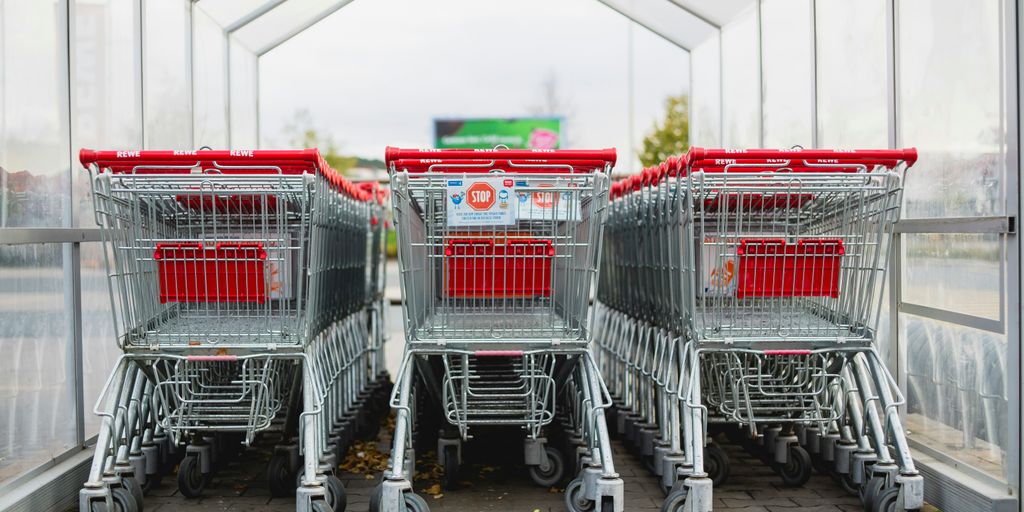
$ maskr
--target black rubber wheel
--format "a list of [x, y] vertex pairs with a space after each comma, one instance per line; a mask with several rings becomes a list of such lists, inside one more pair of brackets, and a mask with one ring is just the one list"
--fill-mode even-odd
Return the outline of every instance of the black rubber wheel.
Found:
[[534, 483], [542, 487], [551, 487], [556, 485], [561, 482], [565, 474], [565, 465], [564, 458], [560, 452], [555, 448], [550, 446], [545, 446], [545, 453], [548, 458], [548, 467], [547, 471], [543, 471], [539, 465], [529, 467], [528, 472], [531, 479]]
[[611, 496], [602, 497], [601, 503], [600, 512], [615, 512], [614, 504], [614, 500]]
[[132, 477], [122, 477], [121, 482], [122, 486], [130, 493], [135, 500], [137, 510], [140, 512], [144, 512], [144, 491], [142, 486], [136, 478]]
[[198, 458], [196, 455], [188, 455], [180, 462], [177, 475], [178, 487], [183, 496], [193, 499], [200, 497], [210, 478], [209, 475], [202, 474]]
[[727, 482], [730, 475], [730, 462], [728, 456], [720, 446], [712, 444], [705, 447], [704, 452], [704, 468], [712, 482], [714, 487], [719, 487]]
[[383, 484], [378, 484], [371, 493], [370, 495], [368, 507], [368, 512], [380, 512], [380, 503], [382, 498], [383, 488]]
[[147, 474], [146, 477], [146, 481], [142, 487], [144, 494], [148, 494], [154, 489], [158, 487], [162, 481], [162, 474], [158, 472], [159, 473]]
[[834, 469], [834, 461], [825, 460], [820, 454], [812, 456], [812, 463], [815, 469], [819, 474], [824, 475], [831, 475]]
[[899, 494], [899, 486], [894, 486], [884, 490], [875, 496], [874, 504], [870, 510], [872, 512], [902, 512], [897, 510], [897, 505]]
[[429, 512], [429, 508], [425, 500], [417, 494], [410, 492], [405, 492], [404, 495], [405, 507], [408, 512]]
[[583, 495], [583, 479], [577, 478], [568, 484], [565, 490], [564, 497], [566, 507], [569, 512], [590, 512], [594, 510], [595, 506], [594, 502], [586, 499]]
[[347, 493], [343, 483], [339, 478], [333, 475], [326, 475], [323, 485], [325, 489], [325, 500], [334, 512], [344, 512], [347, 505]]
[[459, 470], [458, 447], [453, 445], [445, 445], [443, 452], [443, 468], [444, 474], [443, 481], [443, 485], [446, 490], [453, 490], [457, 488], [458, 484]]
[[680, 489], [672, 492], [666, 497], [661, 508], [661, 512], [682, 512], [685, 504], [688, 492], [687, 489], [684, 487]]
[[859, 496], [860, 490], [860, 486], [852, 480], [852, 475], [848, 473], [844, 474], [837, 473], [833, 471], [832, 476], [835, 481], [848, 493], [852, 496]]
[[[134, 498], [128, 490], [121, 488], [115, 488], [110, 490], [113, 503], [113, 512], [138, 512], [138, 508]], [[92, 501], [90, 505], [91, 512], [110, 512], [105, 501], [100, 500], [96, 501]]]
[[803, 486], [810, 479], [812, 467], [809, 453], [803, 448], [797, 445], [789, 446], [788, 461], [784, 464], [777, 465], [778, 472], [782, 478], [784, 485], [791, 487], [796, 487]]
[[859, 495], [863, 506], [866, 511], [870, 511], [874, 509], [874, 504], [877, 498], [883, 491], [885, 489], [886, 479], [881, 476], [873, 476], [862, 486], [861, 486]]
[[271, 496], [276, 497], [285, 497], [294, 495], [296, 490], [295, 480], [295, 476], [290, 465], [289, 455], [281, 453], [275, 453], [271, 458], [268, 464], [267, 473], [267, 482]]
[[326, 501], [320, 500], [311, 502], [311, 512], [335, 512]]

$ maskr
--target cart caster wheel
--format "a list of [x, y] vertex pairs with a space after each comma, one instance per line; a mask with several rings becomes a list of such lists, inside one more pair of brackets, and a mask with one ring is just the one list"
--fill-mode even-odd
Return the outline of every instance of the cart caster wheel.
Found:
[[90, 512], [139, 512], [138, 506], [130, 492], [122, 488], [111, 489], [111, 494], [113, 505], [113, 511], [109, 510], [105, 501], [101, 500], [92, 501], [90, 505]]
[[295, 476], [290, 466], [289, 457], [283, 454], [275, 454], [271, 458], [268, 464], [267, 473], [267, 481], [271, 496], [276, 497], [285, 497], [294, 495], [297, 487], [295, 484]]
[[834, 470], [834, 462], [826, 460], [820, 456], [812, 456], [812, 463], [815, 469], [819, 474], [824, 475], [830, 475]]
[[583, 491], [583, 480], [578, 478], [570, 482], [566, 488], [564, 494], [566, 507], [569, 512], [590, 512], [594, 510], [595, 506], [594, 502], [585, 498]]
[[136, 478], [132, 477], [123, 477], [121, 480], [122, 486], [131, 494], [135, 501], [137, 510], [140, 512], [144, 512], [144, 506], [143, 502], [144, 498], [144, 493], [143, 488]]
[[540, 466], [531, 466], [528, 471], [530, 477], [533, 482], [542, 487], [551, 487], [559, 483], [565, 475], [565, 465], [563, 455], [555, 448], [546, 445], [545, 452], [548, 458], [548, 463], [549, 467], [546, 471], [542, 470]]
[[666, 497], [660, 510], [660, 512], [682, 512], [688, 495], [687, 488], [683, 487], [672, 492]]
[[181, 460], [177, 475], [178, 487], [183, 496], [194, 499], [200, 497], [205, 487], [209, 482], [211, 476], [202, 474], [198, 458], [194, 455], [188, 455]]
[[615, 512], [614, 501], [613, 497], [608, 496], [604, 496], [606, 497], [602, 497], [601, 506], [599, 512]]
[[730, 475], [730, 462], [728, 456], [720, 446], [712, 444], [704, 448], [704, 468], [712, 482], [714, 487], [718, 487], [726, 483]]
[[[874, 505], [870, 512], [905, 512], [898, 507], [899, 490], [900, 490], [899, 486], [894, 486], [884, 490], [878, 495], [876, 497]], [[906, 512], [917, 512], [921, 509], [915, 509], [911, 511]]]
[[347, 505], [347, 492], [341, 480], [337, 477], [333, 475], [327, 475], [323, 483], [325, 490], [325, 500], [334, 512], [344, 512]]
[[850, 474], [841, 474], [834, 471], [831, 474], [832, 479], [838, 483], [844, 490], [852, 496], [860, 496], [860, 486], [854, 483]]
[[443, 468], [444, 474], [443, 483], [445, 490], [453, 490], [457, 488], [458, 484], [459, 469], [458, 452], [458, 446], [449, 445], [444, 447], [443, 456]]
[[335, 512], [326, 501], [318, 500], [311, 503], [311, 512]]
[[147, 474], [145, 484], [143, 484], [142, 489], [144, 494], [149, 494], [151, 491], [159, 486], [162, 480], [162, 474], [158, 473], [151, 474]]
[[810, 479], [812, 466], [809, 453], [803, 448], [797, 445], [793, 445], [789, 447], [788, 461], [784, 464], [777, 465], [778, 472], [782, 478], [784, 485], [791, 487], [796, 487], [803, 486]]
[[382, 484], [378, 484], [371, 493], [369, 499], [368, 508], [368, 512], [380, 512], [380, 503], [382, 498], [383, 488]]
[[405, 507], [408, 512], [429, 512], [429, 508], [425, 500], [418, 495], [412, 492], [405, 492], [404, 495]]
[[866, 511], [873, 511], [876, 499], [884, 491], [886, 480], [884, 477], [878, 476], [872, 476], [860, 489], [859, 495], [863, 506]]

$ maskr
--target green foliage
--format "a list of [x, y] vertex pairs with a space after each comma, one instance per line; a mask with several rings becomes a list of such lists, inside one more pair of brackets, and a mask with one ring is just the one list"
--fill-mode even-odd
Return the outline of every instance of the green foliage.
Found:
[[344, 174], [359, 164], [360, 158], [342, 155], [338, 144], [331, 136], [321, 136], [313, 124], [311, 113], [306, 108], [297, 111], [292, 122], [285, 126], [284, 133], [289, 137], [288, 144], [294, 148], [318, 148], [329, 165], [336, 170]]
[[688, 96], [684, 94], [676, 96], [671, 96], [666, 99], [666, 114], [661, 123], [655, 123], [650, 132], [645, 136], [639, 158], [644, 167], [656, 165], [673, 155], [679, 155], [685, 153], [689, 147], [689, 111]]

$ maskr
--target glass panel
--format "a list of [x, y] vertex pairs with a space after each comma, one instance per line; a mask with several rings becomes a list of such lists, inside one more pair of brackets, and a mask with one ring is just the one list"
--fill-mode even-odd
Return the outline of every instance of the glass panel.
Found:
[[998, 234], [904, 234], [903, 239], [904, 250], [902, 296], [903, 301], [996, 320], [1000, 318], [1001, 267], [1003, 262], [1003, 244]]
[[[689, 53], [666, 41], [650, 31], [634, 26], [632, 31], [633, 35], [633, 120], [634, 132], [630, 147], [637, 149], [634, 153], [637, 157], [631, 162], [627, 160], [629, 154], [622, 147], [619, 154], [620, 162], [616, 168], [617, 172], [639, 171], [641, 167], [639, 157], [645, 136], [653, 132], [655, 125], [663, 123], [666, 115], [666, 101], [668, 97], [686, 95], [689, 82]], [[682, 141], [687, 142], [686, 136], [679, 136]]]
[[1005, 464], [1007, 440], [1007, 387], [1009, 383], [1006, 336], [906, 314], [900, 314], [901, 339], [906, 340], [907, 406], [906, 427], [912, 439], [950, 455], [967, 464], [996, 478], [1005, 480]]
[[1005, 152], [1006, 122], [1001, 106], [1001, 88], [1004, 81], [1000, 47], [1002, 37], [999, 0], [982, 0], [966, 3], [953, 0], [904, 0], [899, 3], [900, 12], [899, 45], [899, 139], [901, 145], [916, 146], [921, 153], [919, 162], [907, 176], [905, 217], [939, 217], [1000, 215], [1005, 212]]
[[762, 69], [763, 141], [766, 147], [786, 148], [798, 145], [805, 147], [812, 147], [812, 61], [811, 0], [763, 0], [761, 4]]
[[701, 147], [721, 147], [721, 86], [720, 63], [720, 45], [718, 37], [712, 37], [691, 52], [692, 85], [691, 98], [691, 118], [693, 126], [690, 127], [691, 145]]
[[193, 16], [194, 51], [193, 56], [193, 97], [195, 114], [194, 121], [194, 140], [197, 147], [208, 146], [215, 149], [222, 149], [228, 146], [227, 74], [226, 39], [223, 31], [216, 22], [200, 9], [194, 9]]
[[[75, 9], [75, 55], [76, 77], [74, 85], [75, 100], [75, 148], [116, 149], [136, 149], [142, 146], [141, 84], [139, 64], [134, 52], [138, 42], [136, 26], [136, 3], [117, 0], [78, 0]], [[72, 164], [76, 225], [86, 227], [95, 226], [90, 181], [86, 173], [75, 160]]]
[[887, 126], [885, 0], [869, 0], [854, 2], [846, 0], [816, 0], [816, 14], [818, 106], [818, 146], [828, 148], [857, 148], [886, 147], [888, 143]]
[[66, 40], [67, 28], [59, 3], [54, 1], [39, 1], [33, 2], [0, 0], [0, 227], [59, 227], [70, 221], [65, 214], [70, 193], [68, 179], [69, 148]]
[[109, 288], [107, 284], [103, 256], [103, 245], [99, 243], [88, 243], [80, 245], [81, 271], [83, 366], [85, 437], [89, 437], [96, 434], [101, 419], [92, 412], [102, 386], [110, 373], [117, 358], [121, 353], [117, 346], [112, 314]]
[[642, 25], [649, 28], [682, 48], [690, 49], [694, 48], [710, 37], [716, 35], [714, 26], [693, 15], [688, 11], [666, 1], [658, 2], [638, 2], [634, 0], [600, 0], [605, 4], [635, 20]]
[[65, 309], [65, 290], [61, 245], [30, 245], [0, 246], [0, 327], [0, 396], [0, 484], [67, 451], [75, 445], [75, 410], [72, 390], [73, 382], [68, 371], [68, 320]]
[[151, 149], [192, 149], [192, 122], [190, 52], [190, 2], [186, 0], [158, 0], [144, 2], [143, 67], [144, 72], [145, 146]]
[[230, 69], [231, 77], [230, 84], [231, 148], [249, 149], [256, 148], [258, 144], [258, 58], [242, 45], [232, 38], [230, 45]]
[[760, 112], [759, 81], [759, 67], [756, 11], [752, 9], [743, 14], [734, 22], [722, 28], [721, 44], [722, 52], [723, 142], [724, 147], [746, 148], [759, 147]]

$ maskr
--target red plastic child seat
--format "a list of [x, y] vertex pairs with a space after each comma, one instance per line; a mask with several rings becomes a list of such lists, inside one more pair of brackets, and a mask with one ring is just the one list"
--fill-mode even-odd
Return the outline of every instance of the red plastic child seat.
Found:
[[792, 244], [780, 239], [742, 239], [737, 251], [739, 267], [736, 296], [740, 298], [763, 297], [839, 297], [840, 259], [845, 252], [842, 239], [834, 238], [804, 239]]
[[492, 239], [460, 239], [450, 240], [445, 250], [446, 264], [446, 296], [458, 298], [497, 298], [548, 297], [551, 293], [551, 265], [555, 252], [551, 240], [509, 237], [503, 241]]
[[154, 255], [158, 263], [161, 303], [176, 302], [203, 303], [228, 302], [251, 302], [264, 303], [267, 297], [264, 271], [267, 254], [261, 242], [244, 242], [220, 242], [213, 248], [206, 248], [200, 242], [158, 243]]

